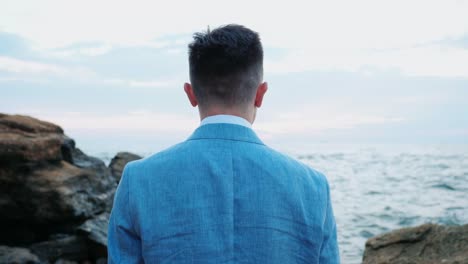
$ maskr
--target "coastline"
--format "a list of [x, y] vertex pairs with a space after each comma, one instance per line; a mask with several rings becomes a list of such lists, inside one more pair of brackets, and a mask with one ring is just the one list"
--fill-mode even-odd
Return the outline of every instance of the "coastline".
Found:
[[[127, 162], [142, 157], [126, 152], [116, 154], [107, 165], [103, 160], [88, 155], [76, 147], [75, 141], [67, 136], [62, 128], [54, 124], [30, 117], [0, 114], [0, 180], [2, 192], [0, 210], [3, 223], [0, 228], [3, 235], [0, 244], [0, 262], [7, 262], [18, 258], [22, 261], [30, 260], [39, 263], [63, 260], [100, 263], [104, 262], [107, 255], [106, 250], [107, 222], [113, 196], [122, 170]], [[360, 259], [354, 258], [349, 262], [347, 257], [342, 263], [354, 263], [365, 257], [364, 263], [385, 263], [389, 258], [395, 260], [394, 251], [412, 263], [427, 263], [427, 261], [458, 261], [463, 263], [468, 257], [458, 252], [468, 252], [467, 226], [462, 226], [458, 229], [436, 225], [424, 225], [402, 231], [397, 227], [395, 232], [390, 230], [376, 231], [364, 235], [369, 236], [366, 246], [366, 251], [360, 253]], [[329, 167], [329, 160], [347, 162], [348, 154], [334, 154], [326, 155], [318, 154], [298, 157], [304, 161], [320, 167]], [[464, 188], [449, 182], [443, 185], [437, 183], [432, 185], [438, 193], [454, 193]], [[342, 193], [339, 184], [345, 184], [350, 187], [349, 182], [340, 183], [340, 177], [332, 179], [332, 190], [338, 203], [344, 198], [353, 201], [351, 196], [341, 197]], [[405, 162], [407, 158], [413, 165], [420, 156], [400, 156], [396, 162]], [[346, 175], [347, 171], [328, 171], [326, 175]], [[418, 259], [413, 253], [421, 254], [421, 248], [425, 248], [422, 256], [428, 255], [430, 259]], [[344, 212], [349, 209], [339, 203], [335, 211]], [[424, 218], [417, 221], [404, 223], [406, 226], [419, 225]], [[458, 244], [448, 244], [449, 238], [453, 238], [457, 236]], [[374, 197], [390, 198], [391, 194], [381, 193]], [[388, 166], [387, 162], [379, 161], [377, 168]], [[437, 168], [445, 172], [452, 167], [451, 163], [445, 167]], [[339, 230], [347, 231], [342, 219]], [[365, 174], [367, 171], [361, 171], [355, 175]], [[446, 251], [458, 248], [457, 252]], [[367, 211], [374, 209], [368, 206]]]

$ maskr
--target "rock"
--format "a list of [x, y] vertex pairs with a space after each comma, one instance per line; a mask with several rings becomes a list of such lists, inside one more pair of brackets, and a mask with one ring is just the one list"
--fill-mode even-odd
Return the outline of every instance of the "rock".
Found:
[[62, 143], [61, 148], [62, 156], [63, 160], [73, 164], [73, 158], [72, 156], [75, 149], [75, 141], [72, 139], [66, 136], [65, 136]]
[[30, 246], [30, 250], [39, 257], [42, 261], [54, 263], [60, 259], [71, 261], [82, 261], [88, 259], [88, 250], [85, 238], [74, 236], [63, 235], [63, 236], [51, 240], [38, 243], [34, 244]]
[[62, 159], [61, 146], [65, 136], [64, 136], [62, 128], [56, 125], [26, 116], [18, 115], [10, 115], [0, 114], [0, 160], [3, 164], [4, 162], [31, 161], [36, 162], [44, 160], [49, 161], [56, 161]]
[[88, 220], [78, 227], [78, 232], [84, 234], [88, 239], [88, 247], [91, 255], [94, 259], [107, 257], [107, 237], [108, 225], [110, 214], [106, 212], [99, 215], [94, 218]]
[[[37, 230], [31, 240], [40, 239], [48, 234], [43, 232], [54, 232], [53, 229], [71, 223], [82, 221], [111, 208], [112, 201], [115, 188], [115, 181], [107, 174], [101, 174], [94, 170], [79, 168], [62, 160], [60, 163], [35, 168], [29, 172], [15, 171], [0, 176], [0, 185], [5, 187], [0, 195], [0, 232], [6, 234], [14, 230], [14, 226], [21, 226], [17, 229], [25, 230], [30, 229]], [[2, 179], [4, 175], [9, 180], [6, 184]], [[17, 236], [16, 230], [12, 235]], [[23, 237], [32, 237], [27, 234]], [[8, 229], [3, 232], [3, 228]], [[13, 177], [16, 181], [11, 180]]]
[[108, 262], [107, 258], [100, 258], [96, 260], [96, 264], [107, 264]]
[[41, 263], [39, 257], [35, 255], [28, 249], [24, 248], [14, 247], [0, 246], [0, 263], [5, 264], [39, 264]]
[[126, 164], [131, 161], [141, 159], [142, 157], [138, 155], [128, 152], [120, 152], [116, 154], [116, 155], [111, 161], [109, 165], [109, 167], [114, 178], [119, 182], [122, 175], [123, 170]]
[[86, 221], [80, 226], [79, 225], [78, 230], [86, 235], [90, 240], [107, 247], [107, 237], [108, 225], [110, 214], [106, 212]]
[[34, 133], [54, 133], [63, 134], [64, 130], [60, 127], [52, 123], [46, 121], [42, 121], [32, 117], [21, 115], [11, 115], [0, 113], [0, 126], [2, 126], [8, 131], [12, 131]]
[[63, 259], [59, 259], [53, 264], [79, 264], [78, 262], [74, 261], [67, 260]]
[[372, 238], [367, 241], [363, 259], [364, 264], [394, 263], [405, 264], [442, 263], [452, 264], [459, 263], [468, 263], [468, 225], [458, 226], [446, 226], [431, 224], [425, 224], [417, 227], [407, 228], [397, 230]]
[[30, 243], [46, 239], [53, 233], [62, 232], [73, 232], [77, 226], [86, 220], [111, 208], [116, 185], [110, 171], [101, 160], [88, 156], [75, 147], [75, 142], [64, 134], [60, 127], [50, 123], [24, 116], [0, 114], [0, 235], [0, 242], [9, 245], [17, 243]]

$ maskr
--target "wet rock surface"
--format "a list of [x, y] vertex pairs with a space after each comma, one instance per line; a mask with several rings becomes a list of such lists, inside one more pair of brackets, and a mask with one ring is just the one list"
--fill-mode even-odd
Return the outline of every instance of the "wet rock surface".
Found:
[[0, 246], [0, 263], [5, 263], [26, 264], [39, 264], [41, 263], [38, 256], [34, 255], [29, 249], [25, 248], [14, 247]]

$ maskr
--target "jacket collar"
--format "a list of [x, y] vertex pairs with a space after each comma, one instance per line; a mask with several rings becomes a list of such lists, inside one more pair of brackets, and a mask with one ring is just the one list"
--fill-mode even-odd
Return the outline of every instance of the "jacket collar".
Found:
[[237, 141], [241, 141], [264, 145], [264, 144], [259, 138], [253, 130], [247, 127], [239, 125], [234, 124], [222, 123], [214, 123], [212, 124], [206, 124], [197, 128], [193, 133], [187, 140], [213, 139], [220, 139]]

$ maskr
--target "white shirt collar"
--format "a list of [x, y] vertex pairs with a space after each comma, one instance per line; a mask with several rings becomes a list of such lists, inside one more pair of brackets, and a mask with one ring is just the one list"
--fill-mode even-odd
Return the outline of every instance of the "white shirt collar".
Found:
[[215, 115], [206, 117], [201, 121], [200, 126], [202, 126], [208, 124], [221, 123], [225, 123], [239, 125], [244, 126], [249, 128], [253, 128], [250, 122], [245, 119], [244, 118], [232, 115]]

